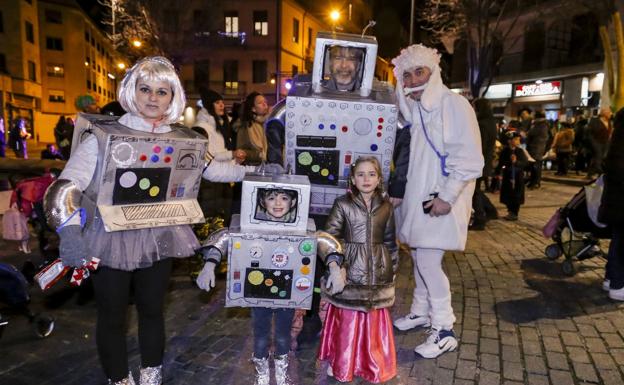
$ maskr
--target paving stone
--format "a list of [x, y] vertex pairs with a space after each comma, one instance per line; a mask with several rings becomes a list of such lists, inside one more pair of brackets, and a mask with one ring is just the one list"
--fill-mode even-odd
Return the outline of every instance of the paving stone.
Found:
[[461, 359], [470, 360], [477, 360], [477, 345], [471, 344], [461, 344], [459, 348], [459, 356]]
[[498, 354], [499, 352], [499, 342], [497, 339], [485, 338], [480, 338], [479, 351], [482, 353]]
[[577, 322], [577, 326], [580, 333], [583, 337], [599, 337], [599, 335], [595, 327], [591, 325], [583, 324], [578, 324]]
[[520, 330], [523, 341], [525, 340], [528, 341], [539, 341], [539, 336], [537, 330], [533, 328], [521, 327]]
[[531, 385], [549, 385], [549, 378], [546, 376], [534, 374], [528, 374], [528, 384]]
[[481, 371], [479, 375], [479, 380], [478, 384], [481, 385], [499, 385], [500, 383], [500, 375], [497, 373], [489, 372], [485, 371]]
[[562, 332], [561, 334], [561, 338], [563, 342], [564, 345], [571, 346], [584, 346], [584, 344], [580, 337], [578, 333], [574, 332], [575, 333], [569, 332]]
[[477, 331], [470, 330], [467, 330], [463, 331], [460, 337], [461, 343], [465, 343], [476, 344], [479, 342], [479, 332]]
[[604, 342], [601, 338], [585, 338], [585, 347], [586, 345], [588, 351], [590, 352], [603, 353], [607, 353], [607, 349]]
[[456, 377], [464, 379], [474, 380], [477, 373], [477, 365], [475, 361], [471, 361], [459, 359], [457, 365], [455, 373]]
[[580, 379], [584, 381], [593, 382], [598, 382], [598, 377], [596, 372], [594, 368], [591, 364], [587, 364], [583, 363], [573, 362], [573, 365], [576, 376]]
[[537, 341], [523, 341], [522, 346], [522, 347], [524, 354], [531, 355], [541, 355], [542, 353], [541, 344]]
[[590, 363], [590, 360], [588, 355], [585, 349], [584, 348], [574, 347], [567, 347], [568, 355], [570, 359], [572, 362], [585, 363]]
[[599, 375], [604, 385], [620, 385], [624, 383], [624, 380], [620, 372], [616, 370], [611, 370], [599, 369]]
[[549, 374], [551, 381], [552, 384], [557, 385], [574, 385], [574, 382], [572, 376], [569, 372], [565, 371], [555, 370], [550, 370]]
[[520, 352], [519, 348], [512, 346], [503, 346], [502, 349], [502, 353], [503, 361], [515, 362], [516, 363], [521, 363], [522, 359], [522, 356]]
[[479, 362], [480, 362], [480, 367], [485, 370], [492, 372], [496, 372], [496, 373], [500, 372], [500, 358], [498, 355], [488, 354], [481, 354]]
[[522, 381], [524, 377], [524, 371], [522, 365], [518, 363], [509, 362], [503, 361], [503, 377], [507, 379]]
[[618, 366], [610, 355], [605, 353], [590, 353], [593, 361], [596, 367], [596, 368], [600, 369], [617, 370]]
[[546, 367], [546, 364], [543, 357], [537, 356], [525, 356], [524, 358], [525, 364], [525, 368], [528, 373], [535, 374], [544, 374], [544, 375], [548, 374]]
[[547, 352], [549, 351], [554, 352], [564, 352], [564, 350], [560, 340], [559, 337], [543, 337], [543, 341], [544, 347]]
[[548, 366], [549, 368], [554, 369], [569, 370], [569, 366], [567, 358], [565, 354], [553, 352], [547, 352], [546, 354]]

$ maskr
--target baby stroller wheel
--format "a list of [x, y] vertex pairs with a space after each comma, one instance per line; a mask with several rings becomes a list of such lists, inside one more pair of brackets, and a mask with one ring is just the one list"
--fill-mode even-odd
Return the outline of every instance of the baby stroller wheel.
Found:
[[554, 243], [548, 246], [547, 246], [545, 250], [545, 254], [549, 260], [555, 260], [559, 258], [562, 254], [562, 251], [558, 244]]
[[45, 338], [49, 336], [52, 332], [54, 330], [55, 322], [53, 317], [43, 314], [36, 314], [32, 320], [32, 325], [34, 333], [40, 338]]
[[561, 267], [564, 274], [568, 276], [574, 276], [575, 274], [575, 268], [572, 260], [568, 259], [567, 259], [562, 262], [562, 263]]

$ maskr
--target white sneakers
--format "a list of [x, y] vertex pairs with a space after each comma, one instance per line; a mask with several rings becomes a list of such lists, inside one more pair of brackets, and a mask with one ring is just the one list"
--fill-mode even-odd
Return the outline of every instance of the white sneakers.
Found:
[[609, 292], [609, 297], [614, 300], [620, 301], [624, 301], [624, 287], [620, 289], [610, 289]]
[[605, 278], [602, 283], [602, 289], [607, 292], [610, 291], [610, 280]]
[[452, 330], [448, 330], [431, 328], [429, 332], [430, 334], [425, 343], [422, 344], [416, 347], [414, 351], [421, 356], [425, 358], [435, 358], [448, 351], [452, 351], [456, 349], [458, 345], [458, 342]]
[[402, 331], [408, 330], [417, 327], [430, 327], [430, 320], [428, 316], [421, 316], [414, 314], [410, 313], [405, 316], [394, 320], [393, 325], [398, 329]]

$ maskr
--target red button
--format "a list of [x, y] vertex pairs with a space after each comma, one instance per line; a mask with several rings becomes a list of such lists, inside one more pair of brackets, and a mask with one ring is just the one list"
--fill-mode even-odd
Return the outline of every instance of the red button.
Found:
[[377, 134], [378, 137], [381, 137], [382, 135], [381, 131], [380, 133], [379, 131]]
[[383, 128], [383, 125], [378, 125], [377, 129], [378, 128], [380, 130], [384, 129]]
[[346, 154], [348, 155], [345, 155], [345, 162], [346, 164], [350, 164], [351, 163], [351, 159], [352, 159], [350, 154]]
[[141, 161], [145, 161], [147, 160], [147, 156], [145, 154], [141, 154], [139, 158]]
[[379, 123], [383, 123], [384, 121], [384, 120], [381, 116], [378, 120]]
[[165, 156], [164, 161], [165, 163], [169, 163], [171, 161], [171, 157], [167, 156]]
[[343, 132], [347, 132], [348, 131], [348, 127], [347, 126], [343, 126], [342, 129]]

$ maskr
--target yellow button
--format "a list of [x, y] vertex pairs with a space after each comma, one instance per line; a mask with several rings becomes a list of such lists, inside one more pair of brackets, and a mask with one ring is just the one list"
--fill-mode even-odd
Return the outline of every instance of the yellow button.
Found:
[[261, 284], [262, 283], [264, 279], [264, 274], [260, 271], [256, 270], [251, 272], [250, 272], [247, 278], [248, 280], [251, 284], [256, 286]]
[[234, 244], [234, 248], [236, 249], [240, 249], [241, 245], [241, 243], [239, 242], [235, 242]]
[[310, 268], [307, 266], [303, 266], [300, 268], [300, 272], [305, 275], [309, 274], [310, 272]]

